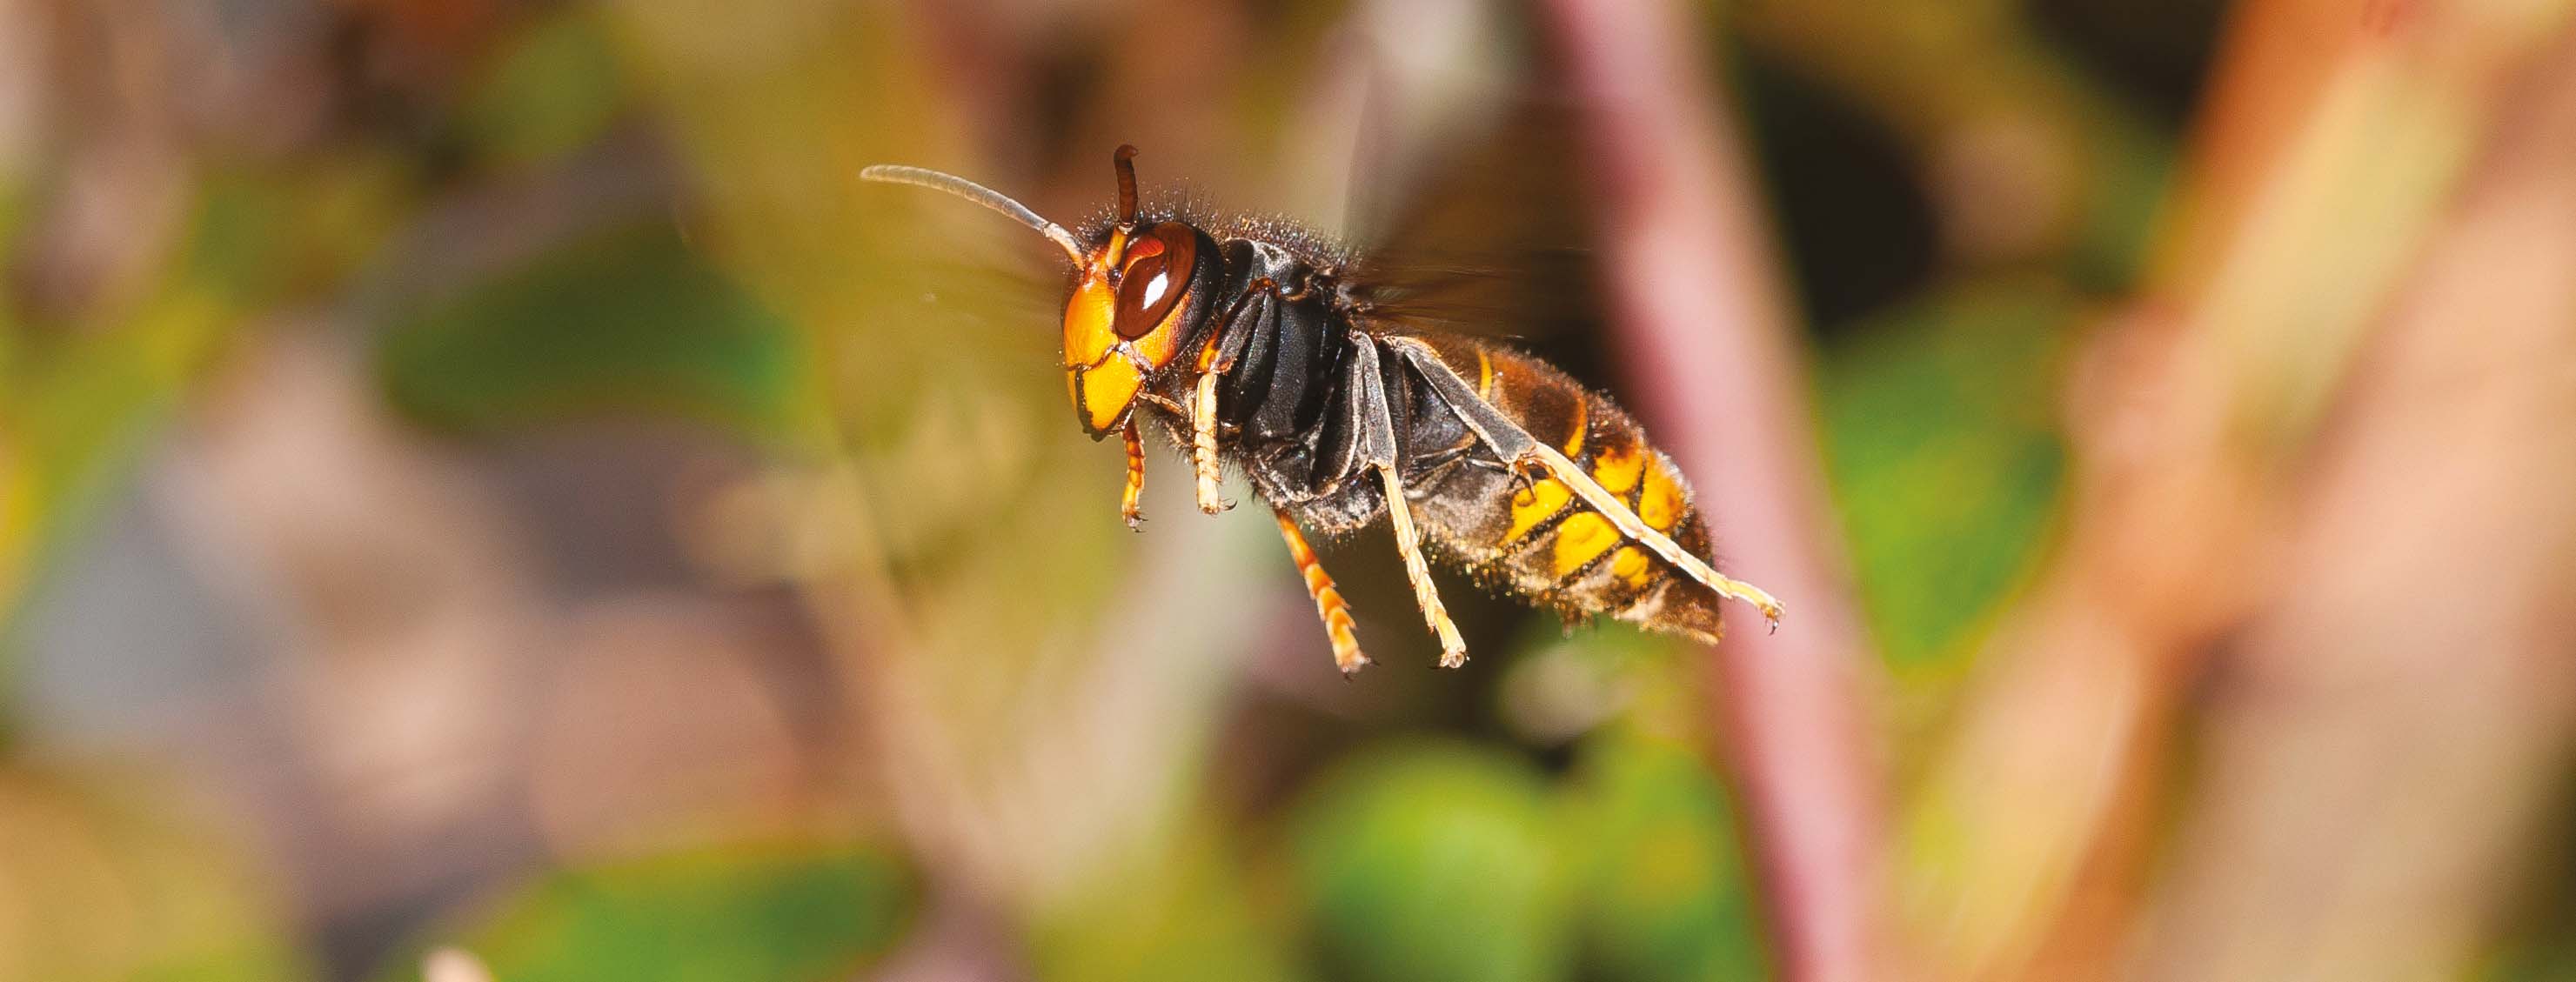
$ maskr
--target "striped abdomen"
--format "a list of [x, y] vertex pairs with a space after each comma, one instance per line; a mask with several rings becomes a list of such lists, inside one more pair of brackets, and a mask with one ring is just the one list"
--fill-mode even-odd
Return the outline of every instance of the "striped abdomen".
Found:
[[[1600, 614], [1713, 643], [1720, 633], [1719, 594], [1630, 540], [1555, 478], [1517, 478], [1489, 467], [1459, 466], [1428, 475], [1439, 486], [1416, 488], [1426, 537], [1446, 556], [1526, 597], [1572, 616]], [[1669, 458], [1649, 444], [1641, 427], [1623, 410], [1540, 360], [1497, 346], [1455, 336], [1420, 337], [1486, 401], [1539, 441], [1555, 446], [1650, 526], [1695, 556], [1709, 557], [1710, 537], [1693, 504], [1691, 490]], [[1407, 455], [1419, 459], [1440, 449], [1414, 445]]]

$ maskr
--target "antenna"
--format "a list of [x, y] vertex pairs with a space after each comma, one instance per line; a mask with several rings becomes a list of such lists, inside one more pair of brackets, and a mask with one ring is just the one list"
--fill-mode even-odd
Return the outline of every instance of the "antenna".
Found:
[[1132, 232], [1136, 225], [1138, 209], [1138, 194], [1132, 159], [1139, 151], [1132, 145], [1123, 144], [1114, 151], [1113, 160], [1117, 178], [1121, 227]]
[[[899, 165], [873, 165], [860, 170], [860, 177], [865, 180], [916, 186], [945, 192], [997, 211], [1040, 233], [1060, 246], [1078, 267], [1086, 263], [1086, 252], [1071, 232], [1005, 195], [964, 178], [930, 169]], [[1127, 178], [1125, 199], [1132, 222], [1132, 176]], [[1121, 148], [1124, 153], [1133, 154], [1133, 148]]]

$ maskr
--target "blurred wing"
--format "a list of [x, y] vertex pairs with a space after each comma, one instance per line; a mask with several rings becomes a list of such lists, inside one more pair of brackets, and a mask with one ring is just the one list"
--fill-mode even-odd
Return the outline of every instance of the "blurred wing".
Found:
[[1555, 104], [1522, 99], [1479, 139], [1454, 143], [1431, 151], [1413, 167], [1415, 193], [1398, 195], [1387, 190], [1399, 177], [1372, 183], [1373, 162], [1370, 149], [1383, 141], [1363, 140], [1353, 182], [1353, 234], [1360, 258], [1351, 280], [1364, 286], [1380, 317], [1430, 329], [1535, 341], [1558, 335], [1585, 337], [1599, 317], [1575, 166], [1575, 145], [1567, 113]]

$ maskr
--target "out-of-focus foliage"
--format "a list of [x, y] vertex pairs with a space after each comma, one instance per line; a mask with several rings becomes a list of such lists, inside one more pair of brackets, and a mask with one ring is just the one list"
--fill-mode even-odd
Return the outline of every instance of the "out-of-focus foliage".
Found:
[[709, 268], [663, 228], [612, 232], [565, 248], [392, 328], [379, 350], [388, 393], [397, 406], [426, 422], [456, 430], [491, 433], [612, 410], [703, 419], [760, 438], [777, 434], [799, 399], [796, 339], [784, 323], [728, 279]]
[[1977, 285], [1946, 292], [1882, 314], [1827, 348], [1820, 383], [1828, 456], [1873, 627], [1890, 662], [1910, 668], [1954, 664], [1969, 653], [1978, 624], [1995, 609], [2038, 554], [2061, 480], [2062, 452], [2055, 420], [2059, 380], [2069, 334], [2078, 329], [2083, 308], [2062, 290], [2027, 282]]
[[1575, 861], [1577, 910], [1587, 949], [1597, 961], [1599, 978], [1629, 982], [1711, 982], [1762, 976], [1763, 968], [1729, 802], [1699, 754], [1686, 746], [1639, 732], [1612, 732], [1588, 742], [1578, 765], [1561, 833]]
[[497, 47], [481, 75], [463, 91], [457, 117], [462, 137], [487, 159], [506, 168], [529, 168], [566, 156], [600, 139], [624, 105], [624, 78], [614, 43], [596, 15], [575, 7], [541, 16]]
[[[607, 978], [645, 982], [688, 982], [746, 978], [816, 982], [849, 977], [889, 951], [911, 918], [916, 901], [913, 877], [896, 858], [874, 849], [778, 845], [710, 849], [585, 865], [548, 875], [494, 905], [481, 924], [447, 937], [481, 957], [497, 978], [528, 982], [563, 982]], [[388, 979], [407, 978], [408, 970], [387, 975]]]
[[[0, 698], [0, 981], [413, 979], [420, 949], [470, 949], [504, 982], [1004, 977], [1051, 981], [1716, 982], [1773, 970], [1699, 654], [1612, 624], [1572, 629], [1448, 579], [1476, 660], [1436, 673], [1382, 529], [1325, 548], [1379, 664], [1343, 682], [1259, 505], [1199, 516], [1182, 457], [1150, 449], [1144, 536], [1117, 522], [1121, 454], [1073, 429], [1056, 360], [1056, 254], [1028, 231], [957, 200], [855, 180], [871, 162], [950, 167], [1074, 224], [1109, 200], [1109, 148], [1137, 142], [1149, 195], [1179, 185], [1216, 207], [1317, 223], [1420, 194], [1466, 258], [1545, 254], [1502, 272], [1555, 329], [1524, 339], [1614, 395], [1626, 395], [1589, 200], [1605, 177], [1577, 125], [1534, 142], [1567, 91], [1549, 4], [1062, 2], [231, 2], [208, 7], [0, 0]], [[1865, 617], [1901, 716], [1885, 749], [1910, 780], [1953, 732], [1978, 748], [1967, 684], [2070, 518], [2069, 365], [2143, 275], [2220, 23], [2219, 3], [1788, 0], [1697, 5], [1768, 201], [1807, 328], [1822, 454]], [[2461, 907], [2534, 909], [2475, 969], [2501, 980], [2569, 977], [2562, 857]], [[1906, 860], [1950, 870], [1976, 831], [1900, 786], [1888, 825], [1929, 827]], [[2349, 160], [2363, 181], [2460, 155], [2460, 140]], [[2001, 806], [2088, 819], [2113, 805], [1998, 787]], [[2192, 773], [2190, 731], [2108, 754]], [[2005, 938], [2030, 904], [2014, 880], [1969, 934]], [[2143, 857], [2181, 834], [2121, 826], [2112, 837]], [[2394, 263], [2412, 240], [2364, 236], [2348, 245]], [[137, 638], [113, 660], [62, 638]], [[2392, 23], [2440, 4], [2367, 4]]]
[[16, 765], [0, 772], [0, 915], [0, 980], [282, 982], [312, 977], [310, 967], [287, 935], [281, 899], [252, 869], [240, 846], [188, 821], [189, 811], [130, 780], [72, 777]]
[[1242, 844], [1212, 833], [1184, 833], [1182, 840], [1161, 843], [1155, 859], [1136, 864], [1118, 876], [1055, 902], [1032, 933], [1032, 963], [1041, 976], [1059, 982], [1176, 982], [1214, 977], [1245, 982], [1284, 982], [1313, 977], [1301, 969], [1276, 905], [1266, 903], [1234, 851]]
[[[1408, 25], [1399, 7], [1172, 5], [1136, 15], [1185, 41], [1172, 62], [1132, 59], [1120, 33], [1038, 10], [789, 3], [723, 11], [657, 0], [591, 5], [404, 5], [320, 14], [257, 96], [281, 123], [172, 153], [185, 216], [141, 287], [64, 325], [0, 302], [0, 600], [57, 548], [72, 568], [97, 563], [102, 522], [159, 530], [116, 545], [208, 583], [227, 617], [178, 629], [262, 653], [234, 670], [263, 708], [155, 707], [195, 736], [124, 748], [200, 761], [203, 784], [275, 803], [248, 823], [299, 822], [270, 856], [302, 890], [284, 898], [205, 872], [261, 854], [214, 846], [141, 880], [145, 897], [211, 905], [221, 930], [163, 932], [187, 978], [411, 977], [410, 951], [454, 943], [509, 980], [849, 978], [894, 949], [958, 943], [922, 925], [932, 896], [964, 906], [973, 937], [1046, 979], [1717, 980], [1763, 969], [1731, 805], [1697, 743], [1702, 695], [1670, 647], [1614, 625], [1562, 634], [1550, 616], [1491, 627], [1470, 673], [1398, 678], [1413, 625], [1401, 592], [1358, 598], [1378, 669], [1310, 692], [1276, 680], [1314, 674], [1310, 617], [1265, 528], [1240, 511], [1208, 526], [1157, 450], [1143, 538], [1116, 527], [1117, 454], [1070, 431], [1053, 365], [1052, 282], [1043, 243], [983, 211], [851, 178], [874, 161], [955, 166], [1070, 222], [1105, 197], [1107, 147], [1139, 141], [1149, 185], [1302, 190], [1337, 186], [1364, 140], [1323, 164], [1340, 109], [1324, 83], [1385, 38], [1489, 38], [1506, 43], [1422, 50], [1397, 117], [1469, 139], [1479, 85], [1530, 85], [1544, 29], [1497, 12], [1463, 24]], [[1768, 152], [1811, 296], [1836, 297], [1821, 383], [1836, 480], [1877, 626], [1899, 664], [1954, 665], [2040, 540], [2057, 480], [2047, 394], [2076, 301], [2048, 274], [1955, 289], [1928, 226], [1896, 237], [1864, 202], [1928, 202], [1886, 105], [1781, 45], [1756, 42], [1756, 55], [1802, 84], [1754, 89]], [[776, 845], [758, 821], [604, 862], [587, 841], [531, 856], [522, 842], [561, 834], [497, 799], [460, 798], [443, 775], [492, 769], [549, 803], [637, 791], [606, 776], [513, 764], [525, 718], [554, 711], [517, 676], [448, 675], [502, 622], [524, 631], [537, 675], [603, 606], [709, 609], [709, 659], [751, 652], [778, 685], [760, 719], [784, 719], [809, 758], [707, 764], [791, 774], [820, 811], [895, 815], [900, 853]], [[224, 515], [254, 491], [207, 485], [205, 465], [306, 480], [359, 466], [383, 516], [446, 539], [510, 543], [477, 596], [395, 587], [390, 607], [280, 589], [319, 555], [321, 584], [386, 576], [363, 556], [226, 539]], [[318, 350], [382, 416], [356, 427], [224, 380], [278, 348]], [[709, 712], [688, 694], [601, 684], [581, 717], [618, 721], [609, 744]], [[487, 760], [405, 757], [409, 715], [460, 712], [488, 713]], [[43, 182], [0, 185], [0, 232], [16, 243], [50, 233]], [[1470, 234], [1495, 206], [1436, 174], [1418, 175]], [[1563, 252], [1546, 276], [1580, 265], [1581, 243], [1470, 242], [1463, 255]], [[1330, 550], [1345, 583], [1402, 584], [1368, 549]], [[1579, 370], [1616, 362], [1593, 333], [1547, 339]], [[0, 806], [0, 838], [37, 840], [63, 824]], [[435, 854], [454, 872], [405, 871], [411, 842], [491, 842]], [[1583, 283], [1527, 283], [1555, 309], [1587, 310]], [[348, 651], [307, 645], [380, 627], [404, 641]], [[1529, 152], [1501, 145], [1422, 159], [1515, 163]], [[44, 682], [46, 718], [100, 713]], [[2153, 189], [2105, 180], [2116, 203], [2142, 214]], [[267, 770], [227, 770], [228, 746], [258, 746]], [[169, 602], [150, 591], [85, 597], [93, 606]], [[1293, 212], [1306, 197], [1221, 202], [1225, 207]], [[353, 427], [422, 438], [335, 445]]]
[[1514, 982], [1560, 977], [1571, 956], [1569, 865], [1545, 782], [1525, 765], [1505, 755], [1463, 746], [1431, 745], [1379, 753], [1349, 763], [1318, 785], [1293, 820], [1295, 861], [1317, 937], [1333, 977], [1376, 980], [1492, 980]]
[[1760, 970], [1727, 800], [1694, 750], [1639, 730], [1616, 728], [1583, 742], [1573, 774], [1551, 781], [1513, 757], [1451, 743], [1416, 744], [1373, 753], [1323, 777], [1291, 819], [1298, 887], [1326, 977], [1404, 979], [1562, 979], [1571, 965], [1584, 965], [1584, 977], [1649, 982], [1743, 978]]

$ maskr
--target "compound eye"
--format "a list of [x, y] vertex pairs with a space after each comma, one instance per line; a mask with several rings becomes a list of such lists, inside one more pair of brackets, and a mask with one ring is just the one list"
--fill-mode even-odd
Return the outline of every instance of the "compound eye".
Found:
[[1120, 280], [1115, 316], [1116, 334], [1130, 341], [1150, 333], [1163, 322], [1186, 289], [1194, 271], [1196, 235], [1187, 225], [1164, 221], [1128, 245]]

